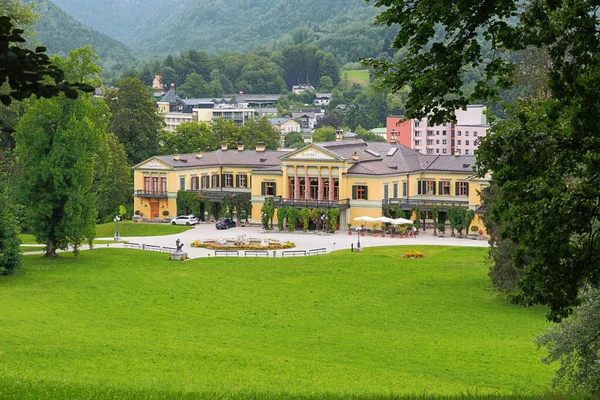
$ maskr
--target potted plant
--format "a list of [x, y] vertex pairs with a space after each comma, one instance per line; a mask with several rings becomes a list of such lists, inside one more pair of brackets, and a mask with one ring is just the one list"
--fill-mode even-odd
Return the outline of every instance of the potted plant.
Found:
[[244, 212], [242, 212], [239, 214], [240, 226], [244, 227], [248, 217], [246, 213]]
[[479, 229], [478, 232], [480, 239], [483, 235], [484, 231], [481, 229]]
[[163, 216], [165, 217], [169, 216], [169, 211], [167, 210], [163, 210], [162, 213]]
[[396, 229], [395, 227], [392, 227], [390, 233], [390, 237], [393, 238], [395, 237], [395, 233]]
[[350, 235], [351, 237], [352, 233], [352, 224], [350, 223], [347, 224], [348, 231], [348, 235]]
[[437, 224], [437, 229], [439, 233], [439, 236], [443, 236], [443, 235], [445, 231], [445, 224], [441, 222]]
[[376, 237], [377, 235], [377, 230], [379, 226], [378, 222], [373, 224], [373, 229], [372, 236]]
[[479, 231], [479, 227], [477, 226], [471, 226], [470, 231], [473, 232], [473, 236], [474, 235]]

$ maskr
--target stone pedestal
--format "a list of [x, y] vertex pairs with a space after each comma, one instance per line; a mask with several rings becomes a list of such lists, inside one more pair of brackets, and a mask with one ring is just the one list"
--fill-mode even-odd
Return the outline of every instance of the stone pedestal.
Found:
[[187, 253], [180, 251], [176, 251], [178, 252], [171, 253], [170, 260], [175, 260], [179, 261], [184, 260], [188, 258]]

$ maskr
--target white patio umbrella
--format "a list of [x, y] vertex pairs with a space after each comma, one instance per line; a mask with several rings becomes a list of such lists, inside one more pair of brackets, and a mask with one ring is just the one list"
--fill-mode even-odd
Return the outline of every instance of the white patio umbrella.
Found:
[[375, 218], [376, 221], [384, 223], [389, 223], [393, 221], [393, 219], [383, 216]]
[[372, 217], [368, 216], [360, 216], [362, 217], [358, 217], [354, 218], [354, 221], [365, 222], [378, 222], [378, 220]]
[[392, 224], [397, 225], [411, 224], [414, 222], [410, 220], [403, 218], [398, 218], [396, 219], [392, 219], [391, 222]]

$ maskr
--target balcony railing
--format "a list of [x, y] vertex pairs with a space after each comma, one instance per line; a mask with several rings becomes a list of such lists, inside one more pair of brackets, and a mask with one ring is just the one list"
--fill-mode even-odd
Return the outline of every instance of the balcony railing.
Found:
[[164, 198], [168, 197], [168, 192], [166, 191], [154, 190], [137, 190], [134, 192], [134, 196], [139, 197], [147, 197], [160, 198]]
[[283, 198], [280, 196], [273, 196], [274, 203], [275, 207], [282, 207], [280, 206], [303, 208], [332, 208], [347, 209], [350, 207], [349, 200], [350, 199], [331, 200], [299, 199], [291, 198]]
[[442, 198], [431, 200], [433, 199], [410, 198], [391, 198], [386, 200], [382, 200], [382, 208], [398, 206], [404, 210], [408, 210], [418, 206], [427, 209], [434, 205], [437, 206], [439, 211], [446, 211], [450, 207], [467, 207], [469, 203], [468, 199], [462, 200], [457, 200], [455, 199], [451, 200]]

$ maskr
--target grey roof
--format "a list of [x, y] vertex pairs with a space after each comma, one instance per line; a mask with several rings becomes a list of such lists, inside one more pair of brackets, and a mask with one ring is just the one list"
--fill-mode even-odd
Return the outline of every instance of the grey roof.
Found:
[[271, 125], [280, 125], [291, 119], [293, 120], [292, 118], [288, 117], [282, 117], [278, 118], [269, 118], [269, 123], [270, 121]]
[[174, 87], [171, 87], [164, 96], [160, 99], [157, 101], [162, 102], [175, 103], [180, 99], [178, 95], [177, 95]]
[[[365, 142], [359, 138], [339, 141], [316, 143], [312, 144], [329, 153], [354, 164], [348, 169], [348, 174], [369, 175], [389, 175], [423, 171], [473, 173], [476, 156], [430, 155], [424, 155], [415, 150], [395, 143], [379, 142]], [[174, 160], [173, 155], [157, 156], [157, 159], [176, 169], [209, 166], [246, 166], [258, 171], [268, 172], [276, 172], [281, 171], [281, 158], [294, 150], [268, 150], [262, 151], [229, 149], [224, 151], [220, 150], [209, 152], [204, 152], [201, 159], [197, 158], [195, 154], [181, 154], [179, 161]], [[352, 160], [355, 152], [358, 156], [358, 160]]]
[[316, 92], [315, 97], [320, 98], [330, 98], [332, 97], [332, 93], [317, 93]]
[[224, 150], [220, 150], [209, 152], [204, 152], [201, 159], [197, 158], [195, 153], [187, 154], [181, 154], [179, 161], [174, 160], [173, 155], [161, 156], [157, 156], [156, 158], [174, 168], [184, 168], [219, 165], [259, 167], [267, 167], [276, 166], [280, 168], [281, 163], [280, 157], [288, 153], [288, 151], [276, 151], [268, 150], [260, 152], [253, 150], [245, 150], [239, 151], [235, 149]]

